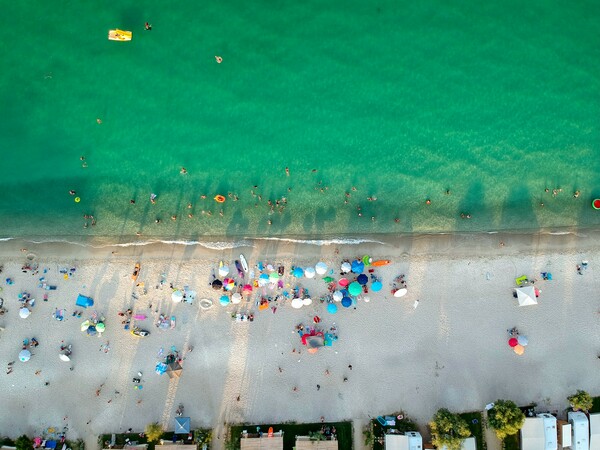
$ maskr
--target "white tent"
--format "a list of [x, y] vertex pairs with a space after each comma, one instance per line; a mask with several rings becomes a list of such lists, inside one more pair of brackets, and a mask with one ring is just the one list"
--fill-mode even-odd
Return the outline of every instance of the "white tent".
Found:
[[519, 306], [526, 306], [533, 305], [537, 304], [537, 301], [535, 293], [535, 288], [532, 286], [527, 286], [525, 287], [516, 288], [517, 295]]
[[524, 424], [520, 431], [521, 437], [521, 450], [543, 450], [545, 447], [544, 419], [539, 417], [526, 417]]
[[590, 450], [600, 450], [600, 413], [596, 413], [592, 414], [589, 414], [590, 434]]

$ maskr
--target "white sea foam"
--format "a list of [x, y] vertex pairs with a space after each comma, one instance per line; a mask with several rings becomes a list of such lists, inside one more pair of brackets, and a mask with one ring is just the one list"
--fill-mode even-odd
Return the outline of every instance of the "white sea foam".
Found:
[[320, 239], [300, 239], [288, 238], [266, 237], [259, 238], [252, 238], [255, 240], [264, 240], [285, 242], [294, 243], [298, 243], [312, 245], [322, 246], [333, 245], [358, 245], [364, 243], [374, 243], [378, 244], [385, 245], [385, 243], [380, 241], [368, 239], [354, 238], [342, 238]]

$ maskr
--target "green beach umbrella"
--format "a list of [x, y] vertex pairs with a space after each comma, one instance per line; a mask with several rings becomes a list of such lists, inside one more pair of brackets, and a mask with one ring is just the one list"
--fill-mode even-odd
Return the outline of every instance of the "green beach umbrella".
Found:
[[269, 278], [274, 280], [279, 279], [280, 276], [278, 272], [272, 272], [271, 274], [270, 272]]
[[364, 257], [363, 255], [362, 262], [363, 262], [365, 266], [369, 266], [371, 263], [371, 257], [369, 255], [365, 255]]
[[323, 278], [323, 281], [327, 283], [329, 283], [335, 280], [333, 278], [328, 276], [328, 277]]

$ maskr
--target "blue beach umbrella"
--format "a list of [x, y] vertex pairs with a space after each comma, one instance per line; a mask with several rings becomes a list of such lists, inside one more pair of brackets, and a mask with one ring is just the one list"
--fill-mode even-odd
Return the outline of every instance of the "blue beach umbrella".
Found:
[[223, 306], [227, 306], [229, 304], [230, 300], [228, 296], [226, 295], [224, 295], [220, 297], [220, 304]]
[[377, 292], [381, 290], [382, 288], [382, 283], [379, 281], [374, 281], [371, 286], [371, 290], [375, 292]]
[[343, 307], [347, 308], [351, 306], [352, 304], [352, 299], [349, 297], [344, 297], [341, 302]]
[[368, 279], [367, 275], [363, 274], [360, 274], [357, 278], [357, 282], [362, 285], [363, 285], [367, 284], [368, 280]]
[[349, 293], [347, 289], [342, 289], [340, 292], [342, 293], [343, 297], [345, 297], [349, 295]]
[[333, 314], [337, 313], [338, 307], [337, 309], [337, 305], [333, 303], [329, 303], [327, 307], [327, 311], [332, 314]]
[[363, 272], [364, 270], [364, 264], [362, 261], [358, 260], [354, 260], [351, 265], [351, 271], [358, 274]]
[[91, 336], [95, 336], [97, 334], [96, 327], [94, 326], [89, 326], [87, 330], [87, 334]]
[[269, 282], [269, 275], [265, 274], [261, 274], [258, 281], [260, 286], [264, 286], [268, 284]]
[[360, 284], [357, 282], [352, 282], [348, 287], [349, 294], [355, 296], [360, 294], [362, 292], [362, 288]]
[[304, 272], [302, 268], [298, 267], [297, 267], [293, 270], [292, 274], [294, 277], [299, 278], [303, 277], [304, 276]]

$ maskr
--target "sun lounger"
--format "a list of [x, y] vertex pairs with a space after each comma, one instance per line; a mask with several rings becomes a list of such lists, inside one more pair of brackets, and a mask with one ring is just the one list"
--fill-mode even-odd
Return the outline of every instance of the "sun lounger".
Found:
[[523, 275], [515, 279], [517, 286], [521, 286], [524, 284], [528, 283], [528, 279], [526, 275]]

